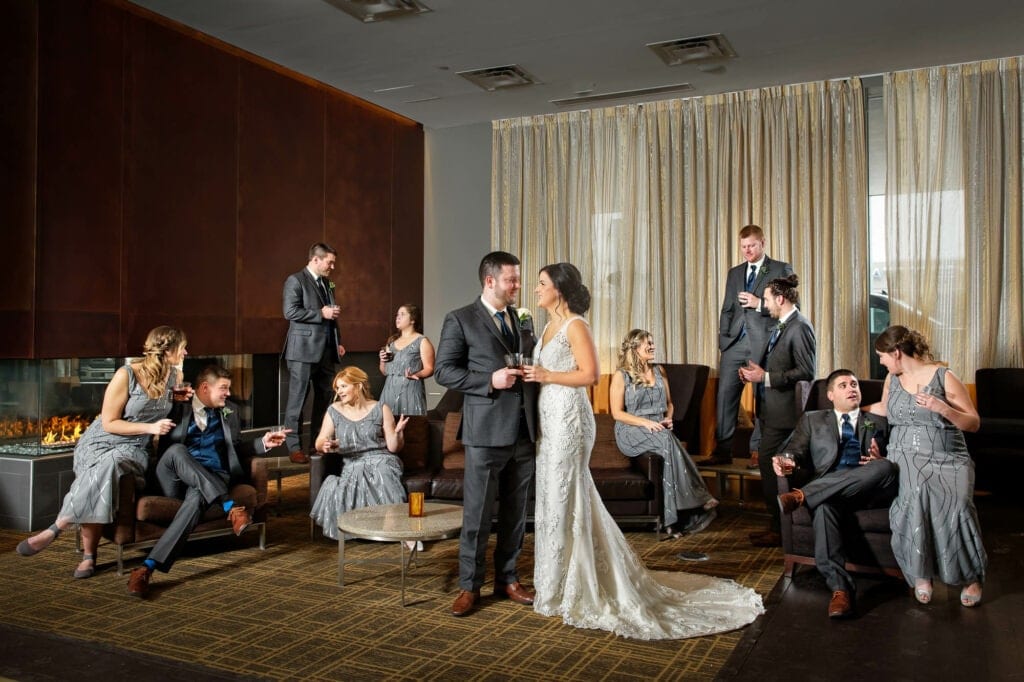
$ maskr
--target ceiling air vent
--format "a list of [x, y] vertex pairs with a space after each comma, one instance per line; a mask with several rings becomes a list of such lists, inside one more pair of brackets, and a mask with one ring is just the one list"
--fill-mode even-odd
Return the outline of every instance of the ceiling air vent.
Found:
[[365, 23], [369, 23], [432, 11], [433, 10], [417, 0], [327, 0], [327, 2]]
[[507, 66], [492, 67], [458, 72], [458, 74], [484, 90], [491, 91], [508, 88], [536, 84], [540, 82], [524, 70], [519, 65], [505, 65]]
[[669, 66], [675, 66], [687, 64], [698, 64], [732, 58], [736, 57], [736, 53], [721, 33], [649, 44], [646, 46], [653, 51]]

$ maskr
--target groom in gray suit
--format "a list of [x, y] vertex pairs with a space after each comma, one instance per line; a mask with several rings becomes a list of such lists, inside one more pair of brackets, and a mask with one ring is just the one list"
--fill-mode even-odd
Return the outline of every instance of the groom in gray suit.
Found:
[[832, 619], [851, 615], [855, 583], [845, 567], [846, 555], [844, 550], [842, 527], [856, 510], [888, 507], [898, 491], [898, 471], [885, 457], [888, 433], [887, 422], [884, 418], [860, 411], [861, 393], [858, 380], [851, 370], [840, 369], [831, 373], [827, 380], [827, 396], [834, 408], [805, 412], [783, 450], [793, 455], [795, 467], [792, 471], [784, 471], [778, 458], [772, 463], [776, 476], [789, 476], [795, 489], [778, 496], [778, 506], [783, 513], [789, 514], [806, 504], [812, 516], [815, 540], [815, 563], [832, 593], [828, 614]]
[[535, 444], [537, 433], [537, 384], [522, 382], [522, 369], [506, 367], [504, 356], [509, 353], [532, 354], [535, 340], [528, 323], [520, 324], [514, 306], [520, 286], [520, 259], [504, 251], [488, 253], [479, 264], [479, 277], [483, 292], [476, 301], [445, 316], [437, 350], [434, 379], [441, 385], [465, 395], [459, 435], [466, 450], [463, 501], [463, 525], [460, 538], [459, 579], [460, 592], [451, 610], [454, 616], [467, 616], [477, 605], [486, 570], [486, 552], [495, 500], [499, 501], [496, 549], [494, 553], [495, 576], [494, 595], [531, 606], [534, 592], [519, 582], [516, 563], [522, 548], [530, 490], [535, 468]]
[[341, 343], [338, 322], [340, 310], [335, 302], [333, 282], [328, 278], [336, 266], [336, 250], [323, 243], [315, 243], [309, 248], [307, 267], [287, 277], [283, 291], [283, 313], [289, 324], [283, 355], [289, 371], [289, 387], [284, 423], [288, 431], [287, 441], [291, 462], [308, 463], [309, 459], [302, 447], [300, 419], [309, 387], [312, 383], [313, 403], [311, 417], [311, 430], [308, 443], [311, 448], [319, 430], [333, 391], [333, 378], [345, 350]]

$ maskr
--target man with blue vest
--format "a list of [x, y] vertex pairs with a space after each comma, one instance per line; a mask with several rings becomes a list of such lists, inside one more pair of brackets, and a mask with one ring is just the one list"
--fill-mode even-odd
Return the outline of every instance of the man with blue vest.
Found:
[[128, 587], [129, 594], [140, 598], [146, 595], [153, 570], [169, 571], [191, 533], [211, 505], [220, 506], [230, 521], [235, 534], [240, 535], [252, 522], [251, 512], [231, 499], [229, 492], [231, 486], [247, 480], [251, 458], [283, 443], [285, 439], [285, 431], [270, 432], [252, 442], [242, 443], [240, 436], [240, 423], [236, 411], [228, 406], [227, 399], [230, 395], [231, 374], [219, 365], [209, 365], [199, 372], [195, 382], [196, 390], [190, 401], [176, 403], [170, 417], [176, 424], [169, 434], [160, 438], [158, 449], [160, 455], [155, 474], [165, 496], [183, 499], [182, 504], [168, 529], [160, 538], [141, 567], [131, 571]]

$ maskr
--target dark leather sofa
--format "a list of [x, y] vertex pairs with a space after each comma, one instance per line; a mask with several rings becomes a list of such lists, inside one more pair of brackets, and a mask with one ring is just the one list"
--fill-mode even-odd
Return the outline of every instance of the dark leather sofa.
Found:
[[[589, 467], [600, 495], [609, 511], [618, 522], [650, 524], [653, 529], [660, 529], [663, 505], [663, 459], [655, 454], [631, 458], [622, 455], [615, 445], [614, 422], [609, 414], [596, 414], [595, 418], [597, 427], [596, 440]], [[462, 503], [465, 450], [456, 436], [461, 418], [461, 401], [447, 397], [429, 416], [412, 416], [406, 428], [405, 445], [399, 455], [403, 462], [403, 478], [407, 490], [424, 492], [428, 500]], [[344, 459], [339, 455], [332, 453], [310, 457], [310, 502], [314, 502], [326, 476], [340, 474]]]
[[976, 465], [976, 488], [987, 490], [999, 494], [1013, 494], [1024, 471], [1024, 368], [985, 368], [977, 370], [975, 374], [977, 407], [981, 422], [978, 432], [965, 434], [968, 450]]

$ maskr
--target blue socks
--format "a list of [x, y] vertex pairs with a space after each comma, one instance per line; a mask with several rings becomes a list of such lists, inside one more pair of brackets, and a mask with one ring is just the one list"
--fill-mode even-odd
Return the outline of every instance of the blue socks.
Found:
[[152, 559], [148, 558], [143, 561], [143, 565], [150, 571], [153, 571], [156, 567], [156, 563]]
[[234, 505], [234, 501], [230, 499], [222, 503], [223, 512], [227, 513], [231, 510]]

